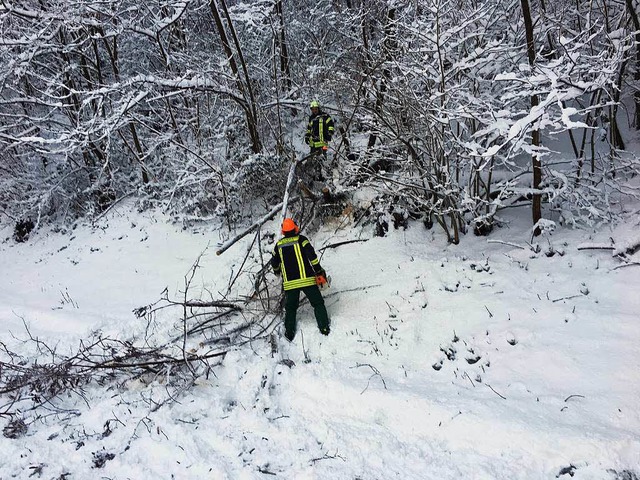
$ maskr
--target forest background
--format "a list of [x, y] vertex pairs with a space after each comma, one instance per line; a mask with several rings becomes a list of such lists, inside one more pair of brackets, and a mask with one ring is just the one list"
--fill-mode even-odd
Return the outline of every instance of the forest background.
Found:
[[[438, 223], [454, 244], [469, 227], [481, 235], [491, 231], [497, 211], [523, 201], [530, 203], [534, 225], [542, 218], [542, 203], [563, 224], [609, 220], [608, 194], [621, 188], [616, 180], [637, 169], [637, 158], [627, 152], [623, 130], [640, 128], [640, 27], [637, 1], [363, 1], [154, 1], [58, 2], [45, 0], [0, 3], [1, 124], [0, 208], [4, 216], [28, 229], [49, 222], [72, 224], [77, 218], [97, 216], [120, 198], [135, 196], [143, 209], [155, 205], [187, 222], [221, 217], [229, 230], [274, 205], [282, 195], [290, 163], [306, 152], [301, 140], [311, 99], [319, 99], [336, 122], [338, 131], [330, 149], [340, 188], [372, 184], [380, 193], [375, 210], [420, 218], [428, 225]], [[569, 146], [560, 159], [548, 160], [557, 145]]]

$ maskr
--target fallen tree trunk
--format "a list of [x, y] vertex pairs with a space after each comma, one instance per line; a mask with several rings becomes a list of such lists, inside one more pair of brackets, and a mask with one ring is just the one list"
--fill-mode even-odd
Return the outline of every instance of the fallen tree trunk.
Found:
[[[223, 253], [237, 242], [250, 233], [256, 230], [265, 223], [270, 220], [283, 208], [284, 202], [281, 202], [272, 208], [270, 212], [247, 228], [239, 234], [234, 237], [230, 239], [222, 245], [216, 251], [216, 255], [220, 255]], [[290, 199], [289, 202], [293, 202], [297, 201], [300, 197], [296, 196]]]

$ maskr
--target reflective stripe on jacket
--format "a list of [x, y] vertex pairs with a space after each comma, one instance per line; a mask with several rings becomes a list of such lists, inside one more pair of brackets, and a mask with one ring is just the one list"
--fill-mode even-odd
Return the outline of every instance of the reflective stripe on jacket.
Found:
[[296, 236], [285, 237], [277, 242], [271, 261], [271, 265], [276, 273], [281, 273], [283, 277], [284, 290], [290, 290], [309, 286], [316, 285], [316, 273], [321, 271], [319, 260], [312, 246], [307, 238], [302, 235], [294, 235]]
[[307, 129], [305, 136], [305, 141], [309, 146], [317, 148], [327, 146], [334, 133], [334, 123], [331, 117], [327, 113], [322, 112], [310, 116]]

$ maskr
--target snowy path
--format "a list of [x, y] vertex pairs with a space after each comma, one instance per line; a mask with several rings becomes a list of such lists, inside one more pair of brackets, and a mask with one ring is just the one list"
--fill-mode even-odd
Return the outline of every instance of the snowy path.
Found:
[[[570, 231], [550, 240], [563, 253], [551, 256], [468, 237], [464, 246], [452, 247], [418, 227], [325, 251], [321, 262], [334, 279], [326, 300], [332, 321], [332, 334], [325, 338], [318, 333], [308, 303], [299, 310], [299, 331], [293, 345], [279, 339], [280, 351], [274, 359], [266, 342], [257, 342], [227, 354], [222, 367], [161, 407], [150, 401], [153, 392], [166, 393], [162, 379], [139, 379], [105, 388], [93, 385], [85, 391], [86, 401], [72, 397], [61, 401], [81, 414], [66, 421], [33, 425], [26, 436], [13, 440], [0, 437], [0, 478], [26, 477], [41, 463], [47, 478], [94, 478], [97, 473], [107, 478], [326, 479], [364, 480], [551, 479], [570, 468], [574, 480], [629, 480], [640, 474], [640, 331], [638, 324], [640, 273], [632, 267], [613, 270], [619, 263], [607, 253], [576, 250], [585, 234]], [[113, 230], [79, 230], [63, 251], [64, 237], [54, 235], [26, 245], [2, 244], [0, 261], [15, 271], [0, 284], [0, 312], [5, 317], [4, 330], [19, 335], [23, 319], [38, 336], [68, 347], [96, 327], [118, 335], [142, 330], [145, 325], [131, 315], [133, 308], [155, 300], [166, 285], [171, 293], [179, 290], [185, 274], [212, 238], [203, 234], [188, 234], [149, 218], [130, 222], [123, 217]], [[197, 279], [203, 292], [221, 291], [247, 250], [240, 244], [220, 257], [204, 255]], [[508, 242], [525, 244], [526, 232], [515, 229], [495, 234]], [[328, 231], [317, 235], [315, 246], [342, 240]], [[292, 369], [279, 362], [282, 357], [296, 362]], [[12, 346], [20, 343], [5, 333], [3, 340]]]

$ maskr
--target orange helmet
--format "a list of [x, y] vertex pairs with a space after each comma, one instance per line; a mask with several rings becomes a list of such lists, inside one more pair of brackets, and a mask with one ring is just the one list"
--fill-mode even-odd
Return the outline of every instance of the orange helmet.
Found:
[[285, 218], [283, 221], [281, 229], [282, 233], [285, 234], [293, 232], [297, 234], [298, 232], [299, 234], [299, 228], [291, 218]]

